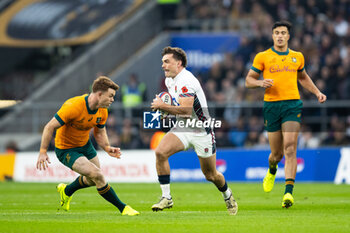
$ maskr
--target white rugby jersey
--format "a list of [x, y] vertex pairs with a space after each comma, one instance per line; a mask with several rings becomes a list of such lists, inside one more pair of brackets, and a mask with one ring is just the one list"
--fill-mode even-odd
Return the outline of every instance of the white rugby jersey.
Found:
[[[169, 94], [172, 96], [173, 102], [174, 105], [179, 106], [179, 97], [185, 97], [194, 96], [194, 102], [192, 110], [192, 115], [191, 119], [181, 117], [177, 116], [177, 121], [187, 121], [193, 119], [197, 121], [210, 121], [210, 117], [207, 104], [206, 97], [200, 84], [198, 80], [191, 72], [184, 68], [175, 78], [169, 78], [169, 77], [165, 79], [165, 84], [168, 89]], [[206, 127], [201, 128], [195, 127], [188, 127], [185, 132], [189, 131], [201, 134], [207, 134], [211, 133], [211, 127]], [[179, 128], [178, 125], [174, 127]], [[180, 131], [182, 129], [177, 129]]]

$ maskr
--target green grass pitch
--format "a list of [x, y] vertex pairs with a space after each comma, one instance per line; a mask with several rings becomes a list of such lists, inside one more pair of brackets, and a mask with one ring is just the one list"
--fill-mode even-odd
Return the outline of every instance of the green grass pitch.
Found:
[[121, 216], [115, 207], [105, 201], [97, 192], [95, 188], [89, 188], [77, 191], [74, 195], [71, 204], [71, 210], [67, 212], [59, 210], [58, 195], [55, 188], [56, 184], [44, 183], [18, 183], [6, 182], [0, 184], [0, 233], [8, 233], [15, 232], [22, 233], [29, 232], [33, 233], [64, 232], [80, 233], [101, 232], [143, 232], [160, 232], [164, 233], [173, 232], [216, 232], [220, 233], [229, 232], [269, 232], [291, 232], [295, 233], [310, 232], [350, 232], [350, 185], [336, 185], [328, 183], [296, 183], [294, 190], [295, 205], [289, 209], [282, 209], [281, 204], [284, 188], [283, 183], [277, 183], [273, 191], [267, 194], [263, 192], [261, 183], [233, 183], [229, 184], [239, 205], [239, 211], [237, 217], [228, 215], [221, 195], [211, 183], [171, 183], [174, 205], [172, 209], [159, 212], [152, 212], [150, 206], [159, 200], [160, 192], [159, 184], [112, 184], [117, 193], [122, 200], [140, 212], [140, 217]]

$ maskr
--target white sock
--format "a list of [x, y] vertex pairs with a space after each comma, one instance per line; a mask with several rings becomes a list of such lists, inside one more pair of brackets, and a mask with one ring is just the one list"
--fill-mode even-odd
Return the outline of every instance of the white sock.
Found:
[[170, 184], [162, 184], [160, 185], [162, 192], [162, 197], [164, 197], [168, 199], [171, 199], [170, 190]]
[[223, 192], [222, 193], [223, 196], [225, 200], [229, 198], [231, 196], [232, 192], [230, 188], [227, 188], [227, 190]]

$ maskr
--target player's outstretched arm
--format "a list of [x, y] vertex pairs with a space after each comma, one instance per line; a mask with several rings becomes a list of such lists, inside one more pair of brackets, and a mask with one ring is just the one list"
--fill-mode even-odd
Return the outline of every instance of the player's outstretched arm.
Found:
[[259, 88], [257, 87], [267, 88], [271, 87], [273, 84], [273, 80], [271, 79], [267, 79], [259, 80], [260, 74], [256, 72], [253, 70], [249, 70], [249, 71], [246, 77], [245, 86], [248, 88]]
[[61, 125], [56, 118], [52, 118], [45, 126], [43, 132], [41, 142], [40, 150], [38, 158], [36, 165], [37, 169], [42, 170], [46, 170], [47, 167], [48, 169], [48, 164], [51, 163], [49, 158], [47, 154], [47, 149], [52, 138], [53, 132], [60, 127], [61, 127]]
[[118, 160], [121, 156], [121, 152], [120, 148], [110, 146], [106, 130], [106, 128], [101, 128], [95, 127], [94, 130], [94, 136], [98, 145], [112, 157], [118, 158]]
[[303, 71], [298, 73], [298, 80], [301, 85], [302, 86], [315, 95], [320, 103], [322, 103], [326, 101], [327, 99], [326, 95], [325, 95], [322, 93], [320, 91], [316, 86], [304, 69]]

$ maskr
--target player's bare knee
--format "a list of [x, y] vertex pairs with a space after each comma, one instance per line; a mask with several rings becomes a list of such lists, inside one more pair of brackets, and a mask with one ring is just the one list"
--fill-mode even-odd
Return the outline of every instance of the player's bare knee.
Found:
[[88, 177], [89, 178], [96, 184], [97, 184], [104, 180], [104, 177], [100, 169], [93, 169], [95, 170], [91, 171]]
[[289, 143], [287, 144], [286, 144], [284, 148], [285, 156], [288, 157], [294, 157], [296, 151], [296, 147], [294, 143]]
[[167, 152], [166, 154], [164, 151], [165, 150], [160, 149], [157, 148], [155, 152], [157, 159], [158, 160], [162, 160], [160, 161], [167, 160], [168, 158]]

